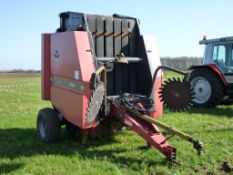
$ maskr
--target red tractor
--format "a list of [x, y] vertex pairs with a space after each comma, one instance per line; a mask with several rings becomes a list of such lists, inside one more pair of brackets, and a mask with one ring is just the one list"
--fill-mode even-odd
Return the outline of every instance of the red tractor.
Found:
[[204, 39], [199, 42], [201, 44], [205, 44], [205, 51], [202, 65], [197, 65], [190, 68], [191, 72], [188, 77], [188, 79], [195, 92], [193, 103], [195, 107], [206, 107], [210, 108], [215, 106], [222, 102], [231, 102], [233, 99], [233, 37], [228, 37], [213, 39], [206, 39], [206, 35], [202, 38]]

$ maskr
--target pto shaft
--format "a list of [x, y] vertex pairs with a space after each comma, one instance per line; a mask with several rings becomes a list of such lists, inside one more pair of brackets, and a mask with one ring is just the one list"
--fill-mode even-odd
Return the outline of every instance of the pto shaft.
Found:
[[152, 123], [161, 128], [164, 129], [170, 133], [174, 135], [176, 135], [183, 139], [192, 143], [194, 147], [198, 152], [198, 154], [202, 154], [201, 153], [203, 150], [203, 143], [200, 141], [187, 134], [185, 134], [185, 133], [174, 128], [156, 120], [146, 115], [139, 115], [136, 117], [138, 117], [150, 123]]

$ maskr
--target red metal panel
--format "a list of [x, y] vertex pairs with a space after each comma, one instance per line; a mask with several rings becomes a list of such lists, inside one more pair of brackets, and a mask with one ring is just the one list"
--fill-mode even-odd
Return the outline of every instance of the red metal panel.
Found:
[[41, 98], [44, 100], [50, 100], [50, 36], [52, 35], [48, 34], [42, 34], [42, 52], [41, 75]]
[[[77, 44], [76, 44], [74, 32], [64, 32], [62, 33], [56, 33], [51, 35], [51, 73], [54, 75], [71, 79], [72, 81], [74, 78], [74, 71], [76, 70], [80, 70], [80, 66], [78, 60], [78, 55]], [[79, 80], [82, 80], [82, 76], [80, 74]]]
[[153, 84], [154, 90], [154, 98], [155, 108], [155, 112], [150, 115], [153, 118], [157, 118], [162, 117], [163, 113], [163, 104], [160, 99], [159, 96], [159, 88], [161, 87], [162, 83], [162, 77], [160, 76], [158, 76], [155, 81], [154, 86]]
[[[53, 104], [66, 119], [66, 120], [79, 126], [82, 126], [82, 115], [83, 105], [82, 101], [83, 99], [83, 95], [79, 95], [76, 93], [56, 86], [52, 86], [51, 89], [52, 93], [51, 100]], [[76, 108], [74, 108], [74, 104], [76, 104]]]
[[91, 73], [95, 72], [92, 55], [91, 51], [87, 32], [83, 31], [79, 31], [77, 32], [65, 32], [53, 34], [51, 37], [52, 42], [51, 43], [51, 65], [52, 63], [51, 71], [53, 75], [61, 76], [67, 78], [74, 79], [74, 75], [75, 73], [74, 71], [78, 70], [80, 74], [79, 80], [84, 81], [89, 81], [91, 77]]
[[83, 31], [78, 31], [74, 32], [68, 32], [56, 33], [51, 35], [51, 77], [57, 77], [54, 79], [52, 79], [51, 88], [51, 101], [54, 106], [62, 113], [65, 119], [78, 126], [81, 128], [90, 128], [95, 127], [95, 124], [88, 126], [85, 123], [87, 113], [88, 105], [89, 98], [91, 94], [89, 87], [89, 82], [91, 75], [95, 70], [93, 62], [93, 57], [90, 51], [90, 46], [87, 32]]

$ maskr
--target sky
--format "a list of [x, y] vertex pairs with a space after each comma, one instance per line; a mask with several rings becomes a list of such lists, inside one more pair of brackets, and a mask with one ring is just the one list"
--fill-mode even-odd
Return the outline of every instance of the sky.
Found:
[[1, 0], [0, 7], [0, 70], [23, 69], [33, 69], [40, 70], [41, 66], [41, 33], [53, 33], [59, 26], [59, 21], [58, 14], [61, 12], [69, 11], [103, 15], [111, 15], [114, 13], [135, 17], [140, 19], [141, 23], [140, 27], [142, 34], [151, 35], [155, 37], [157, 46], [161, 57], [170, 56], [170, 57], [187, 56], [203, 56], [204, 47], [197, 44], [204, 34], [211, 38], [233, 35], [233, 15], [232, 10], [233, 4], [233, 0], [134, 0], [69, 0], [40, 0], [36, 1], [28, 0]]

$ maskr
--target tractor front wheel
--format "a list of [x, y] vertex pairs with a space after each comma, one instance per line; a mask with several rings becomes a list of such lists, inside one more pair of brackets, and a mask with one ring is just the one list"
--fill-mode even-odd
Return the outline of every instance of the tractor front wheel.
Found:
[[211, 70], [202, 69], [198, 69], [193, 71], [192, 72], [189, 76], [188, 79], [195, 93], [194, 97], [193, 102], [194, 107], [203, 107], [210, 108], [214, 107], [220, 103], [222, 103], [221, 102], [223, 98], [223, 86], [219, 79]]
[[60, 138], [60, 131], [61, 125], [57, 114], [54, 109], [46, 108], [39, 110], [39, 112], [37, 118], [37, 129], [38, 135], [41, 141], [45, 143], [50, 143], [58, 141]]

